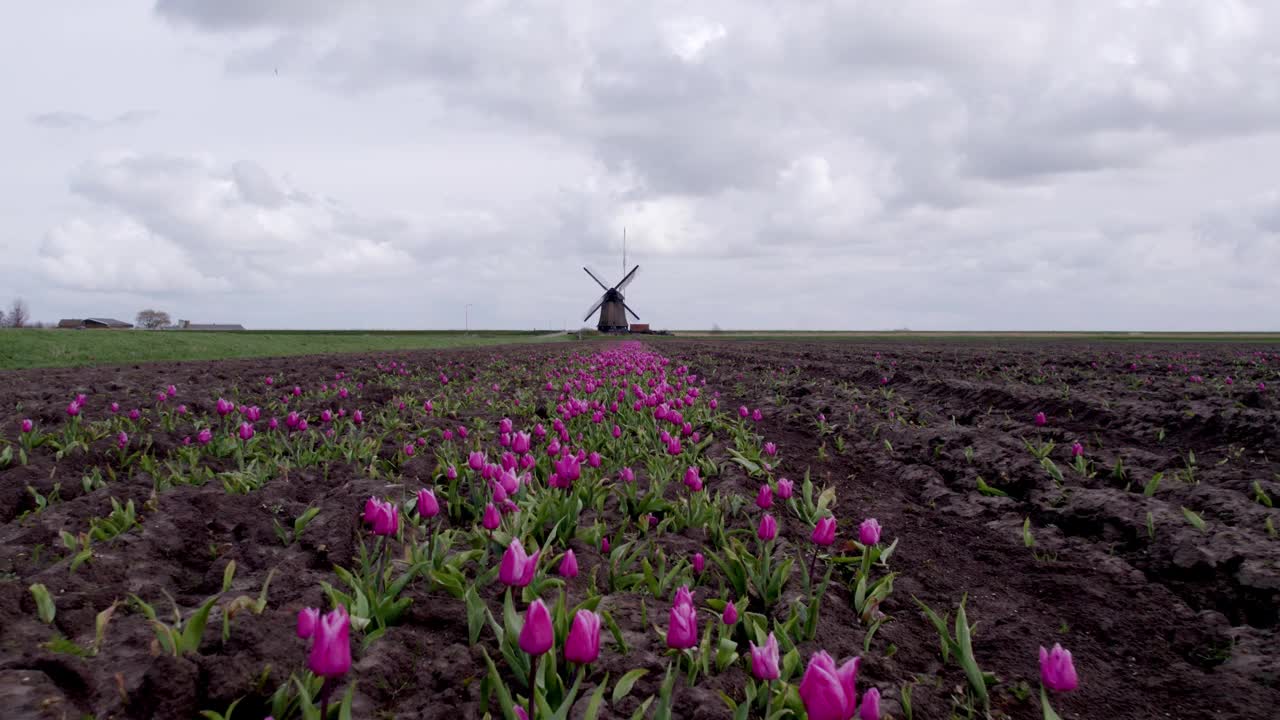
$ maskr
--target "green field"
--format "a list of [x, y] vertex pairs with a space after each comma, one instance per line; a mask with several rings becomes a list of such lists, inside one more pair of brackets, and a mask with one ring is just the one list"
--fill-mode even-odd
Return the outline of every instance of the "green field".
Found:
[[780, 341], [951, 341], [973, 341], [978, 342], [1030, 340], [1039, 341], [1138, 342], [1182, 343], [1189, 342], [1274, 343], [1280, 342], [1280, 332], [1222, 332], [1208, 331], [1184, 332], [1050, 331], [798, 331], [776, 330], [681, 330], [674, 332], [674, 336], [684, 338], [710, 338], [728, 340]]
[[542, 331], [375, 331], [265, 331], [219, 332], [186, 331], [6, 329], [0, 331], [0, 369], [10, 369], [125, 364], [154, 361], [200, 360], [358, 352], [429, 349], [535, 342], [557, 342], [566, 340], [570, 336]]

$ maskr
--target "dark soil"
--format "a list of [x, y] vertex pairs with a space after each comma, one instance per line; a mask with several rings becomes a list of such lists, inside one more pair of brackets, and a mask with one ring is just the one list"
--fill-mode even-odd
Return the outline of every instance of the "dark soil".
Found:
[[[881, 688], [887, 716], [901, 717], [901, 689], [910, 684], [916, 718], [950, 718], [966, 681], [955, 665], [942, 664], [936, 633], [910, 598], [951, 613], [965, 593], [978, 663], [998, 677], [992, 712], [998, 717], [1039, 718], [1037, 647], [1059, 642], [1073, 652], [1081, 687], [1052, 699], [1062, 718], [1273, 718], [1280, 703], [1280, 540], [1266, 530], [1280, 515], [1255, 499], [1254, 484], [1280, 500], [1280, 462], [1269, 457], [1280, 431], [1280, 354], [1226, 345], [1183, 346], [782, 343], [662, 341], [651, 348], [705, 378], [728, 412], [741, 403], [765, 409], [760, 432], [779, 445], [783, 474], [836, 486], [842, 538], [849, 538], [862, 517], [876, 517], [898, 546], [890, 564], [900, 575], [883, 610], [891, 616], [866, 653], [845, 587], [829, 594], [817, 641], [800, 648], [864, 657], [860, 686]], [[110, 440], [59, 462], [42, 450], [26, 465], [0, 469], [0, 696], [5, 718], [190, 718], [245, 696], [236, 718], [261, 718], [268, 694], [305, 662], [305, 647], [292, 633], [298, 609], [323, 604], [321, 581], [334, 582], [333, 565], [351, 566], [361, 529], [357, 510], [369, 495], [387, 493], [387, 484], [342, 463], [277, 478], [250, 495], [229, 495], [217, 482], [153, 493], [154, 478], [137, 470], [85, 492], [81, 477], [114, 462]], [[108, 401], [147, 408], [156, 391], [173, 382], [193, 413], [210, 413], [215, 397], [262, 392], [262, 377], [275, 376], [274, 397], [295, 384], [312, 386], [393, 358], [458, 374], [495, 360], [531, 366], [582, 348], [577, 345], [194, 363], [0, 373], [0, 437], [14, 441], [17, 419], [30, 416], [47, 429], [65, 421], [64, 407], [78, 391], [87, 394], [86, 417], [104, 417]], [[464, 604], [446, 593], [413, 590], [409, 616], [355, 660], [356, 717], [445, 718], [480, 717], [481, 650], [468, 646]], [[237, 613], [225, 643], [216, 611], [198, 654], [176, 659], [153, 652], [153, 632], [143, 615], [121, 603], [97, 657], [75, 657], [43, 646], [55, 633], [91, 646], [96, 614], [134, 593], [171, 615], [167, 591], [185, 615], [217, 590], [230, 560], [238, 565], [230, 596], [254, 595], [274, 568], [266, 611]], [[602, 716], [627, 717], [656, 687], [666, 661], [655, 633], [641, 622], [640, 597], [621, 593], [601, 603], [619, 621], [632, 653], [605, 652], [588, 685], [641, 666], [651, 668], [634, 693]], [[59, 530], [81, 531], [109, 511], [111, 497], [137, 504], [141, 526], [96, 548], [93, 560], [72, 573]], [[678, 718], [727, 718], [717, 691], [736, 695], [747, 676], [736, 668], [676, 692]], [[272, 529], [313, 504], [321, 513], [298, 542], [285, 547]], [[1051, 457], [1064, 477], [1060, 487], [1024, 446], [1023, 438], [1055, 441]], [[57, 599], [54, 628], [42, 625], [27, 587], [42, 582]], [[599, 550], [577, 544], [583, 574], [569, 585], [570, 597], [581, 597]], [[717, 486], [752, 496], [755, 483], [728, 464]], [[440, 425], [496, 423], [479, 401]], [[393, 401], [395, 392], [372, 381], [355, 396], [364, 407]], [[411, 493], [431, 475], [425, 460], [404, 467], [404, 484]], [[158, 457], [178, 451], [184, 431], [152, 435]], [[664, 537], [666, 550], [683, 557], [699, 547], [699, 537]], [[783, 541], [807, 549], [807, 529], [782, 522]], [[1082, 442], [1093, 477], [1072, 469], [1070, 446]], [[645, 604], [651, 626], [667, 606], [650, 597]], [[497, 609], [501, 590], [491, 585], [481, 595]], [[1149, 498], [1143, 488], [1157, 471], [1164, 479]], [[1022, 526], [1028, 517], [1036, 547], [1024, 546]], [[1204, 530], [1191, 526], [1183, 507], [1204, 518]], [[979, 494], [978, 477], [1002, 496]], [[51, 498], [58, 497], [37, 513], [36, 495]], [[820, 435], [818, 415], [834, 427]]]

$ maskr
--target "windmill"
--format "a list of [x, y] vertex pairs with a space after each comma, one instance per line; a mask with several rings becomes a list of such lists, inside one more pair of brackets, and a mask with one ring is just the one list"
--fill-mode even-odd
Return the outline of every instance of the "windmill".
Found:
[[628, 332], [630, 328], [625, 313], [630, 313], [637, 321], [641, 318], [626, 304], [623, 292], [628, 284], [633, 280], [639, 268], [638, 264], [613, 287], [608, 287], [584, 265], [584, 270], [605, 292], [591, 307], [584, 317], [584, 323], [599, 309], [600, 313], [597, 329], [602, 333], [617, 332]]

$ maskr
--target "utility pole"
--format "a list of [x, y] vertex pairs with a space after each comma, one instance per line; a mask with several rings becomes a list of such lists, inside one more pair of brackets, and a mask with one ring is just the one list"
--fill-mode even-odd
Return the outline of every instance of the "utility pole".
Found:
[[465, 304], [465, 327], [464, 334], [469, 334], [469, 311], [472, 304]]

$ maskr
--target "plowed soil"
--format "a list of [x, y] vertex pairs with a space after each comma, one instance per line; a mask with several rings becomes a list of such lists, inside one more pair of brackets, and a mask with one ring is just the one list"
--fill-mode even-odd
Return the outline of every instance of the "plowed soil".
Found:
[[[1280, 705], [1280, 539], [1267, 529], [1280, 521], [1258, 492], [1279, 500], [1280, 355], [1272, 350], [1217, 344], [1196, 346], [1012, 343], [744, 343], [672, 340], [649, 345], [705, 379], [727, 410], [743, 404], [764, 409], [759, 432], [778, 444], [785, 474], [835, 486], [842, 529], [874, 516], [896, 541], [894, 592], [882, 608], [891, 618], [864, 653], [864, 630], [848, 612], [824, 612], [819, 639], [800, 648], [864, 657], [861, 686], [881, 688], [886, 716], [902, 717], [901, 690], [910, 685], [915, 718], [951, 718], [965, 675], [939, 657], [937, 635], [911, 598], [951, 612], [966, 593], [977, 662], [1000, 679], [992, 698], [995, 717], [1039, 718], [1037, 647], [1059, 642], [1073, 652], [1081, 687], [1053, 698], [1062, 718], [1274, 718]], [[252, 494], [230, 495], [217, 483], [177, 487], [153, 496], [154, 479], [139, 469], [85, 492], [81, 478], [114, 462], [109, 439], [61, 462], [41, 448], [27, 464], [0, 470], [0, 718], [190, 718], [245, 697], [236, 718], [262, 718], [270, 692], [305, 660], [292, 626], [299, 607], [324, 605], [320, 581], [333, 581], [333, 565], [352, 565], [364, 498], [386, 492], [386, 483], [341, 463], [276, 479]], [[14, 442], [23, 416], [56, 431], [69, 398], [84, 392], [87, 418], [104, 417], [109, 402], [148, 407], [157, 389], [174, 383], [193, 413], [210, 413], [217, 396], [254, 393], [270, 374], [315, 385], [342, 372], [359, 373], [388, 358], [455, 371], [494, 360], [534, 364], [583, 348], [578, 345], [190, 363], [0, 373], [0, 437]], [[464, 605], [447, 594], [414, 592], [407, 618], [356, 660], [356, 717], [479, 718], [480, 650], [469, 646]], [[266, 611], [238, 614], [224, 643], [216, 613], [198, 653], [178, 659], [154, 653], [152, 629], [142, 615], [122, 604], [95, 658], [54, 652], [45, 645], [54, 633], [91, 645], [96, 614], [133, 593], [169, 612], [166, 592], [187, 612], [219, 589], [229, 560], [239, 567], [230, 596], [254, 594], [274, 568]], [[644, 694], [654, 692], [664, 663], [658, 638], [641, 620], [638, 597], [605, 598], [633, 650], [626, 656], [606, 651], [592, 682], [639, 667], [651, 668], [634, 693], [603, 717], [629, 717]], [[81, 531], [108, 511], [112, 497], [138, 506], [141, 526], [95, 548], [95, 558], [72, 573], [59, 530]], [[734, 694], [747, 676], [737, 669], [677, 691], [677, 717], [728, 718], [717, 691]], [[311, 505], [321, 512], [299, 541], [286, 547], [274, 531]], [[40, 623], [28, 585], [43, 582], [57, 599], [54, 628]], [[392, 392], [371, 379], [352, 401], [368, 407], [392, 401]], [[478, 404], [439, 424], [493, 425], [497, 420]], [[1063, 476], [1059, 483], [1023, 442], [1055, 442], [1050, 458]], [[181, 448], [182, 430], [151, 433], [160, 458]], [[403, 469], [408, 485], [430, 475], [425, 452]], [[718, 482], [752, 496], [754, 483], [728, 469]], [[807, 529], [783, 521], [783, 541], [807, 548]], [[574, 546], [583, 569], [601, 563], [597, 548]], [[665, 540], [670, 551], [693, 552], [697, 537]], [[1084, 446], [1085, 473], [1072, 468], [1072, 443]], [[851, 593], [839, 587], [827, 602], [847, 610]], [[501, 591], [487, 587], [484, 597], [496, 608]]]

